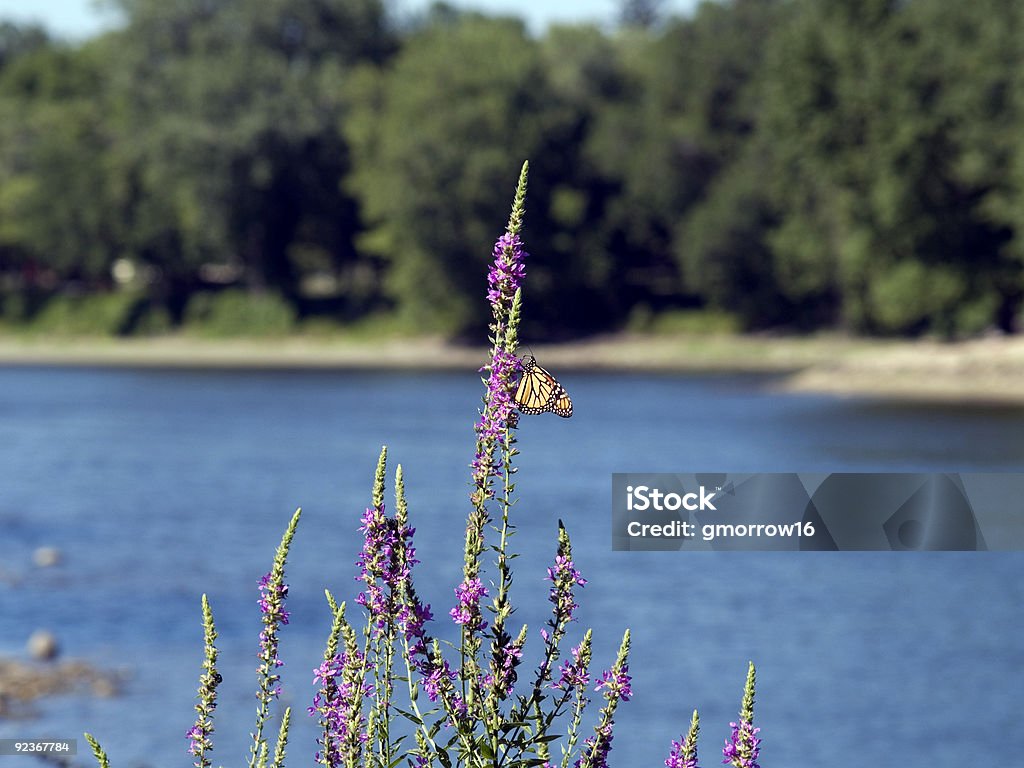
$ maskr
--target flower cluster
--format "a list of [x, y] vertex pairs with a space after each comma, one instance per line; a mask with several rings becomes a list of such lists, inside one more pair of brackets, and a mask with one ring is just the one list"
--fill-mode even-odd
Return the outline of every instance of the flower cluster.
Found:
[[699, 768], [696, 755], [687, 755], [684, 750], [684, 743], [672, 740], [672, 748], [669, 756], [665, 761], [666, 768]]
[[485, 374], [486, 393], [480, 419], [475, 426], [477, 437], [477, 449], [472, 465], [475, 487], [474, 498], [479, 505], [493, 496], [488, 480], [501, 474], [504, 460], [495, 458], [495, 452], [499, 450], [503, 453], [511, 447], [508, 443], [508, 428], [516, 425], [517, 418], [512, 397], [514, 382], [521, 369], [521, 363], [514, 353], [516, 345], [515, 335], [518, 323], [518, 308], [516, 298], [525, 275], [525, 260], [528, 255], [523, 248], [518, 233], [521, 224], [523, 199], [525, 192], [525, 168], [521, 179], [507, 231], [498, 238], [493, 249], [493, 259], [488, 274], [487, 298], [491, 306], [493, 319], [491, 327], [493, 345], [489, 361], [479, 371]]
[[699, 719], [698, 712], [694, 709], [689, 730], [685, 738], [682, 742], [673, 741], [669, 756], [665, 761], [666, 768], [699, 768], [697, 750], [697, 743], [699, 731]]
[[516, 291], [519, 289], [525, 276], [525, 266], [524, 261], [528, 255], [524, 250], [519, 235], [507, 232], [498, 238], [493, 249], [493, 261], [488, 274], [488, 288], [487, 297], [496, 316], [500, 314], [507, 314]]
[[320, 684], [320, 689], [313, 699], [313, 705], [308, 710], [310, 715], [318, 715], [325, 730], [325, 738], [317, 741], [324, 750], [315, 754], [315, 760], [329, 766], [353, 763], [367, 737], [364, 727], [365, 719], [362, 712], [362, 699], [372, 694], [372, 687], [364, 682], [362, 677], [365, 660], [362, 654], [357, 650], [350, 653], [342, 652], [324, 661], [314, 673], [314, 685]]
[[574, 763], [575, 768], [608, 768], [608, 755], [610, 751], [613, 738], [613, 722], [606, 722], [595, 727], [595, 734], [585, 740], [580, 757]]
[[595, 690], [605, 689], [605, 698], [614, 697], [623, 701], [629, 701], [632, 695], [631, 684], [631, 677], [628, 673], [628, 665], [624, 665], [620, 667], [622, 668], [606, 670], [602, 673], [601, 679], [595, 684]]
[[[200, 756], [207, 750], [212, 748], [212, 744], [209, 738], [210, 732], [201, 725], [197, 724], [191, 727], [185, 734], [186, 738], [190, 740], [190, 745], [187, 750], [188, 753], [195, 756]], [[196, 765], [201, 765], [197, 761]]]
[[482, 470], [492, 476], [500, 475], [501, 465], [493, 461], [492, 454], [494, 447], [505, 448], [506, 428], [514, 418], [514, 403], [512, 395], [513, 383], [522, 369], [521, 361], [513, 354], [503, 349], [494, 349], [491, 362], [480, 369], [480, 373], [489, 373], [486, 380], [487, 390], [485, 396], [486, 405], [475, 427], [479, 440], [490, 451], [485, 454], [482, 450], [475, 457], [471, 465], [475, 472]]
[[553, 585], [549, 594], [549, 600], [555, 607], [556, 616], [562, 621], [567, 622], [572, 620], [574, 612], [580, 606], [575, 601], [573, 591], [574, 585], [585, 586], [587, 581], [575, 567], [571, 558], [565, 555], [560, 554], [556, 556], [554, 567], [548, 567], [546, 580], [551, 581]]
[[455, 590], [459, 605], [451, 609], [450, 614], [454, 622], [472, 632], [482, 631], [487, 625], [481, 615], [480, 600], [489, 594], [479, 578], [473, 578], [460, 584]]
[[409, 664], [420, 676], [420, 684], [432, 702], [445, 697], [455, 711], [465, 711], [465, 706], [452, 683], [456, 676], [447, 662], [431, 646], [425, 627], [433, 617], [430, 606], [420, 601], [412, 584], [412, 569], [417, 563], [413, 541], [415, 529], [407, 525], [403, 513], [393, 518], [386, 515], [383, 503], [379, 503], [366, 509], [361, 519], [360, 529], [364, 537], [363, 546], [356, 562], [360, 569], [357, 579], [364, 582], [366, 589], [357, 596], [356, 602], [367, 609], [375, 634], [379, 638], [391, 628], [397, 629], [408, 646]]
[[582, 642], [571, 649], [572, 661], [565, 660], [560, 668], [560, 676], [558, 680], [551, 683], [551, 687], [560, 690], [570, 690], [574, 688], [584, 688], [589, 685], [590, 680], [588, 671], [589, 661], [581, 652], [583, 646]]
[[266, 681], [264, 695], [276, 698], [280, 695], [281, 689], [279, 685], [280, 676], [272, 671], [284, 665], [278, 654], [278, 641], [277, 631], [280, 625], [288, 625], [290, 613], [284, 609], [284, 602], [288, 594], [288, 585], [280, 582], [271, 571], [259, 580], [260, 598], [258, 602], [263, 618], [264, 627], [261, 631], [259, 637], [260, 650], [258, 656], [260, 663], [258, 670], [262, 679]]
[[[364, 534], [364, 544], [356, 563], [360, 570], [357, 580], [362, 580], [367, 588], [357, 596], [356, 602], [366, 608], [374, 621], [375, 630], [378, 634], [396, 620], [409, 622], [411, 618], [401, 597], [411, 573], [412, 566], [417, 563], [412, 538], [415, 530], [395, 519], [387, 517], [382, 504], [366, 509], [361, 519], [360, 531]], [[429, 619], [429, 607], [425, 612]]]
[[422, 686], [431, 702], [437, 701], [443, 694], [445, 690], [457, 676], [455, 672], [451, 670], [447, 660], [441, 660], [435, 664], [431, 658], [421, 657], [422, 661], [417, 664], [418, 671], [423, 675]]
[[731, 764], [737, 768], [761, 768], [757, 762], [761, 740], [756, 735], [761, 731], [748, 720], [742, 720], [738, 723], [731, 721], [730, 726], [732, 730], [731, 738], [725, 742], [723, 750], [723, 764]]
[[[512, 694], [517, 678], [516, 670], [522, 659], [522, 645], [525, 640], [525, 634], [518, 639], [504, 642], [494, 651], [491, 668], [493, 670], [484, 677], [484, 685], [489, 688], [493, 688], [502, 697], [506, 697]], [[507, 635], [503, 636], [507, 641]]]

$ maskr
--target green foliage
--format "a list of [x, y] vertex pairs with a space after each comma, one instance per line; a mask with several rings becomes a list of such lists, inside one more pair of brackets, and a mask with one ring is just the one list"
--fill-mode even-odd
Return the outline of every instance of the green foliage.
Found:
[[9, 62], [0, 72], [0, 181], [0, 251], [10, 251], [12, 262], [41, 261], [62, 278], [92, 281], [105, 276], [117, 253], [111, 236], [112, 224], [104, 157], [110, 145], [104, 129], [101, 77], [102, 65], [88, 48], [77, 51], [51, 46], [37, 47]]
[[16, 60], [26, 54], [47, 46], [49, 42], [48, 35], [42, 27], [34, 25], [23, 26], [7, 21], [0, 21], [0, 71], [9, 62]]
[[876, 275], [870, 286], [871, 316], [883, 332], [908, 333], [920, 330], [930, 321], [949, 324], [948, 317], [956, 305], [962, 289], [962, 282], [954, 273], [936, 268], [929, 269], [919, 261], [908, 260], [898, 263]]
[[543, 72], [533, 44], [520, 22], [465, 15], [429, 25], [413, 34], [388, 70], [364, 73], [351, 92], [352, 113], [345, 130], [353, 149], [355, 167], [351, 182], [361, 200], [370, 231], [359, 241], [362, 248], [389, 263], [388, 290], [411, 328], [456, 334], [482, 326], [485, 317], [479, 309], [480, 280], [495, 233], [489, 224], [504, 206], [501, 184], [509, 166], [516, 166], [540, 144], [543, 128]]
[[128, 334], [131, 330], [141, 299], [137, 294], [126, 292], [114, 292], [83, 295], [56, 295], [48, 299], [31, 322], [30, 332], [63, 337], [83, 336], [112, 336]]
[[665, 18], [657, 1], [623, 2], [619, 29], [559, 25], [533, 37], [516, 18], [490, 18], [440, 5], [400, 28], [380, 0], [181, 0], [117, 0], [128, 26], [77, 46], [52, 41], [37, 27], [0, 23], [0, 285], [25, 301], [5, 300], [5, 323], [36, 312], [39, 297], [70, 291], [105, 293], [118, 259], [139, 265], [146, 302], [128, 328], [149, 333], [180, 325], [196, 292], [227, 285], [280, 296], [303, 323], [387, 324], [459, 338], [487, 325], [477, 300], [506, 168], [531, 159], [532, 194], [530, 275], [523, 336], [533, 341], [622, 328], [637, 316], [699, 307], [730, 313], [747, 329], [837, 327], [860, 333], [964, 335], [991, 329], [1020, 330], [1024, 298], [1024, 12], [1014, 0], [951, 4], [943, 0], [737, 0], [701, 3], [690, 18]]
[[272, 288], [297, 304], [306, 264], [292, 255], [316, 250], [325, 255], [312, 270], [340, 274], [356, 257], [352, 237], [359, 231], [354, 200], [342, 192], [340, 181], [348, 169], [348, 152], [337, 130], [345, 109], [340, 97], [347, 68], [362, 60], [380, 61], [392, 46], [380, 2], [331, 0], [204, 3], [198, 1], [170, 4], [154, 0], [122, 0], [130, 25], [115, 36], [119, 60], [113, 85], [118, 141], [112, 158], [124, 182], [118, 204], [132, 223], [124, 246], [161, 272], [163, 292], [179, 307], [186, 301], [204, 264], [229, 262], [238, 265], [248, 286]]
[[853, 330], [894, 332], [955, 331], [960, 307], [972, 306], [967, 326], [979, 326], [979, 307], [995, 308], [987, 323], [1004, 323], [1021, 300], [1021, 275], [1009, 210], [1002, 206], [1010, 189], [1007, 124], [1020, 113], [1011, 96], [1021, 60], [1021, 13], [1000, 0], [956, 7], [934, 0], [909, 4], [833, 2], [803, 4], [791, 25], [778, 35], [772, 49], [763, 126], [765, 146], [771, 147], [773, 194], [782, 222], [768, 240], [777, 261], [776, 275], [785, 294], [797, 301], [834, 294], [839, 320]]
[[185, 310], [185, 330], [197, 335], [211, 337], [224, 337], [247, 336], [261, 337], [286, 335], [295, 327], [295, 310], [278, 295], [263, 292], [253, 293], [238, 289], [230, 289], [220, 292], [201, 292], [192, 296]]
[[663, 336], [693, 336], [726, 335], [738, 333], [743, 327], [740, 319], [735, 315], [726, 312], [708, 309], [696, 310], [668, 310], [655, 314], [645, 305], [639, 305], [632, 313], [626, 327], [632, 331]]

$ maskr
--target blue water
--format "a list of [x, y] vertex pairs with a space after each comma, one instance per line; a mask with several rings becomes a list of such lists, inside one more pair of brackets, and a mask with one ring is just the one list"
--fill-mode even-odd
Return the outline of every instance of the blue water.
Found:
[[[547, 614], [545, 569], [553, 555], [558, 517], [573, 536], [575, 560], [590, 582], [580, 595], [579, 630], [595, 627], [595, 667], [610, 665], [624, 628], [632, 629], [634, 698], [620, 707], [611, 765], [659, 767], [696, 707], [702, 714], [702, 765], [717, 766], [730, 719], [735, 721], [748, 659], [758, 664], [757, 724], [762, 728], [761, 766], [950, 768], [1015, 763], [1024, 746], [1017, 715], [1024, 676], [1024, 555], [1017, 553], [611, 553], [610, 473], [626, 471], [1024, 471], [1024, 411], [887, 405], [773, 393], [770, 381], [754, 377], [576, 374], [562, 376], [575, 401], [574, 418], [524, 417], [519, 432], [520, 464], [514, 621], [530, 624], [533, 641]], [[351, 599], [359, 515], [368, 503], [376, 455], [386, 442], [392, 469], [402, 463], [420, 559], [419, 593], [443, 618], [453, 603], [452, 587], [460, 579], [473, 423], [482, 390], [476, 374], [341, 372], [218, 372], [0, 368], [0, 654], [22, 655], [26, 637], [39, 626], [54, 630], [65, 654], [127, 675], [122, 695], [108, 699], [73, 694], [40, 701], [36, 719], [0, 720], [0, 738], [42, 735], [79, 739], [79, 762], [87, 759], [82, 730], [97, 735], [118, 767], [189, 765], [183, 734], [191, 724], [201, 650], [200, 595], [208, 592], [217, 621], [223, 682], [213, 763], [238, 766], [246, 759], [254, 705], [257, 584], [295, 507], [304, 509], [289, 565], [291, 623], [283, 632], [285, 698], [297, 711], [289, 752], [291, 765], [312, 764], [315, 731], [305, 713], [330, 620], [322, 588]], [[59, 547], [65, 561], [49, 570], [32, 566], [31, 552], [44, 545]]]

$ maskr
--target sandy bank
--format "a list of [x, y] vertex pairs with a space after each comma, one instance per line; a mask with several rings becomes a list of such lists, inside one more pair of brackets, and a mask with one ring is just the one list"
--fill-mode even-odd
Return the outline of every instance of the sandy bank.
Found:
[[949, 344], [920, 342], [849, 351], [835, 360], [819, 362], [788, 377], [784, 387], [790, 391], [815, 392], [902, 400], [1024, 406], [1024, 338], [992, 338]]
[[[562, 371], [577, 370], [778, 373], [778, 386], [785, 391], [829, 393], [835, 395], [923, 401], [1024, 406], [1024, 337], [995, 337], [955, 343], [871, 341], [837, 337], [804, 338], [745, 336], [699, 337], [639, 337], [624, 335], [565, 345], [538, 345], [532, 350], [545, 365]], [[53, 365], [174, 368], [343, 369], [477, 369], [485, 359], [486, 350], [448, 344], [434, 338], [369, 340], [303, 338], [217, 341], [176, 336], [147, 340], [47, 340], [0, 336], [0, 365]]]

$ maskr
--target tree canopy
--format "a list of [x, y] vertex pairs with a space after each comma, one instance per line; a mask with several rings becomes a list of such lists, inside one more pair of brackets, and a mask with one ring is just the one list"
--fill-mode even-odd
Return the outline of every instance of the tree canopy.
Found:
[[563, 24], [533, 35], [519, 19], [462, 12], [440, 4], [416, 19], [396, 19], [379, 0], [117, 0], [127, 25], [75, 46], [51, 39], [40, 28], [0, 22], [0, 324], [31, 324], [59, 306], [109, 300], [119, 309], [103, 329], [121, 334], [160, 331], [250, 306], [275, 329], [308, 320], [343, 324], [387, 316], [406, 328], [458, 337], [481, 329], [485, 267], [517, 169], [529, 158], [531, 205], [524, 234], [532, 273], [524, 333], [536, 340], [639, 327], [660, 312], [703, 310], [729, 313], [744, 329], [843, 329], [853, 333], [956, 336], [994, 329], [1021, 331], [1024, 296], [1024, 13], [1013, 0], [951, 4], [942, 0], [742, 0], [702, 3], [689, 18], [666, 17], [659, 2], [625, 0], [615, 28]]

